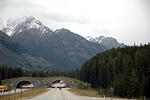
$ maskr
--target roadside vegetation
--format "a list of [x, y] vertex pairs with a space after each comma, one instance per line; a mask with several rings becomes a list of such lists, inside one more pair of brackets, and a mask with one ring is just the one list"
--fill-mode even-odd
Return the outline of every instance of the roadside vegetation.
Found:
[[[94, 97], [103, 98], [111, 98], [121, 100], [128, 100], [127, 98], [117, 97], [113, 96], [115, 97], [111, 97], [110, 91], [109, 93], [108, 90], [102, 90], [103, 92], [103, 94], [99, 94], [99, 92], [97, 90], [93, 89], [82, 89], [72, 88], [67, 90], [77, 95], [82, 96]], [[133, 98], [129, 100], [137, 100], [139, 99], [134, 98], [136, 99]], [[144, 99], [147, 100], [149, 99]], [[142, 100], [141, 98], [140, 100]]]
[[101, 97], [103, 96], [99, 95], [97, 91], [93, 89], [82, 89], [72, 88], [67, 90], [77, 95], [83, 96], [96, 97]]
[[49, 90], [45, 88], [35, 88], [37, 89], [32, 89], [21, 92], [23, 93], [19, 92], [21, 93], [16, 93], [15, 95], [15, 93], [8, 95], [0, 95], [0, 100], [11, 100], [24, 99], [30, 98], [38, 95], [47, 91]]

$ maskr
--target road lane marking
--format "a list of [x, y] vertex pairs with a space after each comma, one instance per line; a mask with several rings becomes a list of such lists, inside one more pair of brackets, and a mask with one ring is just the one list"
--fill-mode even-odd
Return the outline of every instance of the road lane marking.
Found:
[[61, 93], [64, 99], [64, 100], [68, 100], [65, 98], [64, 92], [63, 94], [63, 90], [62, 89]]
[[53, 100], [55, 100], [55, 99], [59, 92], [60, 91], [56, 90], [57, 91], [53, 98]]
[[63, 92], [67, 97], [68, 99], [66, 100], [72, 100], [72, 97], [70, 96], [69, 95], [67, 92], [66, 88]]

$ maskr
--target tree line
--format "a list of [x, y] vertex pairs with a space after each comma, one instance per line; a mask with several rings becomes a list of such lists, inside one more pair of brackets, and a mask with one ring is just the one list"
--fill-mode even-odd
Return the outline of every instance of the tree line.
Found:
[[76, 69], [76, 70], [63, 71], [57, 70], [52, 70], [51, 72], [41, 71], [33, 71], [27, 70], [20, 68], [13, 68], [6, 65], [4, 65], [0, 66], [0, 85], [2, 80], [19, 77], [41, 77], [58, 76], [62, 76], [67, 77], [76, 78], [91, 84], [92, 87], [98, 89], [100, 88], [105, 89], [112, 89], [114, 95], [122, 97], [134, 98], [134, 97], [138, 98], [142, 96], [150, 97], [150, 48], [150, 44], [142, 46], [127, 46], [123, 48], [114, 48], [110, 50], [98, 54], [83, 64], [80, 70]]
[[122, 97], [128, 97], [128, 98], [145, 96], [150, 97], [150, 44], [142, 46], [130, 46], [132, 47], [127, 46], [124, 48], [118, 48], [116, 49], [114, 48], [110, 50], [98, 54], [88, 61], [85, 62], [82, 66], [80, 72], [80, 79], [91, 84], [93, 88], [99, 88], [108, 89], [113, 88], [114, 92], [114, 95]]
[[44, 71], [32, 71], [24, 69], [20, 67], [16, 68], [13, 68], [9, 66], [5, 65], [1, 65], [0, 68], [0, 84], [2, 84], [2, 80], [11, 79], [11, 78], [24, 77], [43, 77], [58, 76], [62, 76], [66, 77], [75, 78], [79, 77], [78, 74], [79, 76], [78, 72], [79, 73], [78, 69], [74, 70], [65, 71], [55, 70], [50, 71], [52, 72]]

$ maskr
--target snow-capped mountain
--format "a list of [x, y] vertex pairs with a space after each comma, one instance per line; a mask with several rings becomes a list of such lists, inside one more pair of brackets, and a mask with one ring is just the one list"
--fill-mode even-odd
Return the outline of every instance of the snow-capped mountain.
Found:
[[[38, 20], [33, 17], [29, 16], [30, 17], [24, 17], [17, 19], [12, 20], [8, 20], [6, 25], [4, 26], [2, 31], [9, 35], [10, 39], [13, 43], [17, 43], [21, 46], [26, 50], [27, 50], [27, 54], [20, 54], [22, 58], [23, 59], [27, 60], [27, 62], [33, 66], [48, 66], [52, 68], [59, 69], [65, 69], [70, 70], [78, 68], [80, 68], [83, 62], [92, 57], [96, 54], [104, 51], [114, 47], [122, 46], [117, 40], [110, 37], [105, 37], [103, 36], [95, 38], [89, 37], [88, 36], [87, 40], [83, 37], [77, 34], [72, 32], [69, 30], [64, 28], [60, 29], [58, 29], [54, 32], [50, 29], [44, 25]], [[48, 68], [46, 67], [42, 67], [42, 69]], [[6, 56], [6, 61], [9, 60]], [[12, 47], [14, 46], [9, 46]]]
[[108, 37], [102, 36], [94, 38], [90, 36], [87, 36], [86, 39], [92, 42], [99, 43], [100, 44], [103, 40], [107, 38]]
[[44, 25], [38, 20], [31, 16], [25, 16], [17, 19], [9, 20], [8, 20], [6, 25], [3, 27], [2, 31], [9, 35], [13, 41], [17, 42], [30, 52], [33, 50], [38, 50], [33, 48], [35, 47], [37, 48], [41, 45], [47, 42], [45, 41], [49, 39], [49, 38], [54, 32], [49, 29], [49, 28]]
[[40, 21], [35, 19], [34, 17], [30, 16], [23, 16], [23, 17], [16, 19], [9, 19], [4, 26], [3, 25], [2, 31], [6, 33], [10, 36], [12, 36], [12, 35], [26, 31], [32, 30], [34, 29], [38, 29], [38, 31], [42, 34], [47, 33], [51, 33], [52, 31], [47, 27], [43, 25]]
[[121, 47], [125, 47], [125, 44], [121, 43], [120, 43], [115, 39], [111, 37], [100, 36], [95, 38], [91, 37], [92, 36], [88, 36], [85, 38], [89, 41], [103, 45], [107, 48], [109, 49], [114, 48]]
[[[60, 69], [65, 69], [69, 70], [77, 68], [80, 68], [81, 64], [86, 60], [92, 57], [97, 53], [106, 50], [105, 47], [96, 43], [90, 42], [88, 41], [83, 37], [70, 31], [70, 30], [64, 28], [60, 29], [58, 29], [54, 32], [49, 29], [49, 28], [45, 26], [39, 21], [32, 17], [22, 17], [22, 18], [14, 20], [9, 20], [5, 26], [4, 25], [3, 31], [10, 35], [10, 39], [18, 43], [28, 51], [31, 56], [25, 56], [26, 58], [31, 59], [34, 61], [35, 57], [40, 57], [42, 58], [49, 62], [48, 65], [52, 66], [53, 68]], [[32, 65], [36, 65], [38, 64], [34, 64]]]

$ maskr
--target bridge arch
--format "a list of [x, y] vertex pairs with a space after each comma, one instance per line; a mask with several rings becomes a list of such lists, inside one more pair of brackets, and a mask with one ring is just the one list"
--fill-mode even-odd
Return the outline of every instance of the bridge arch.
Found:
[[69, 78], [63, 77], [52, 77], [54, 78], [49, 78], [51, 79], [47, 80], [47, 84], [49, 84], [48, 88], [49, 87], [50, 87], [53, 82], [54, 84], [54, 82], [59, 80], [64, 82], [66, 85], [66, 87], [70, 87], [70, 88], [74, 87], [74, 81]]
[[35, 87], [36, 87], [39, 82], [35, 81], [37, 80], [31, 79], [18, 79], [11, 81], [8, 85], [12, 88], [17, 88], [20, 83], [23, 82], [27, 82], [32, 84], [34, 88]]

